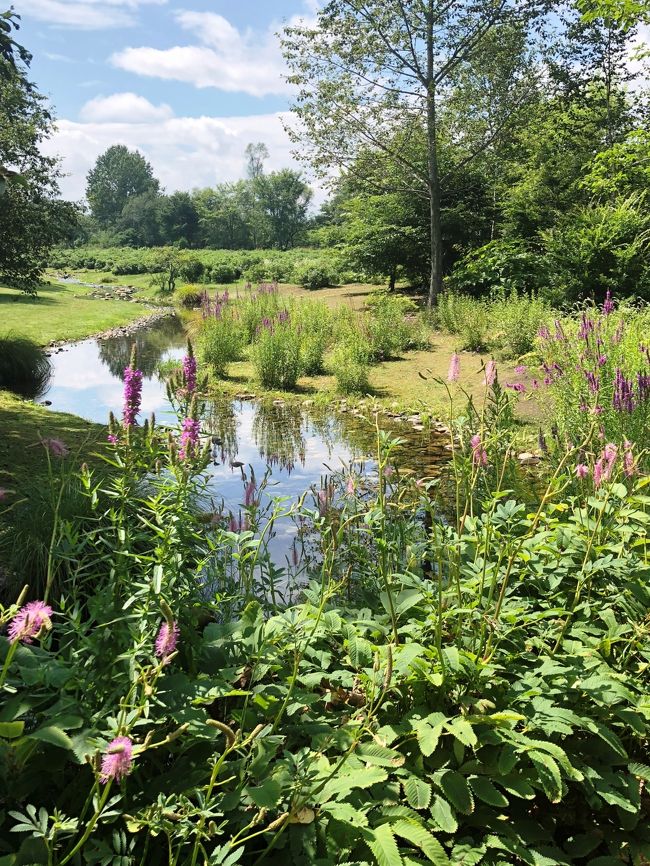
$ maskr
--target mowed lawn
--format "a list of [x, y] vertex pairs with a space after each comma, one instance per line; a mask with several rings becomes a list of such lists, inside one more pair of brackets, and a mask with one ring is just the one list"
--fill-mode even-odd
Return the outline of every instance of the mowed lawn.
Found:
[[44, 346], [54, 340], [76, 340], [128, 323], [146, 314], [146, 309], [142, 305], [120, 300], [106, 300], [87, 297], [91, 289], [76, 285], [48, 284], [39, 289], [35, 298], [6, 287], [0, 286], [0, 334], [12, 333], [29, 338]]

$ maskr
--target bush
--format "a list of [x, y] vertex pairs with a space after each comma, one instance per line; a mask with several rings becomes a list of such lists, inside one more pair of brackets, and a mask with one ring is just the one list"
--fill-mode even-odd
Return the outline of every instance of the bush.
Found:
[[540, 289], [549, 283], [548, 269], [544, 256], [521, 241], [498, 239], [470, 252], [456, 263], [451, 274], [447, 279], [448, 288], [454, 293], [469, 294], [474, 296], [486, 294], [495, 290], [511, 293], [526, 294]]
[[445, 292], [439, 297], [436, 309], [436, 319], [440, 328], [458, 336], [460, 340], [460, 348], [471, 351], [482, 351], [487, 349], [489, 345], [489, 330], [490, 326], [489, 305], [485, 302], [466, 295], [461, 295], [450, 292]]
[[220, 284], [229, 284], [235, 281], [241, 276], [241, 272], [237, 266], [232, 262], [226, 260], [213, 264], [205, 270], [205, 281]]
[[295, 264], [293, 269], [292, 278], [295, 283], [309, 290], [314, 290], [337, 284], [339, 278], [338, 274], [331, 265], [323, 260], [319, 261], [314, 261], [306, 260]]
[[182, 258], [179, 265], [179, 273], [181, 278], [191, 283], [200, 281], [204, 273], [204, 264], [198, 257], [185, 254]]
[[417, 345], [420, 335], [416, 316], [417, 306], [412, 300], [406, 297], [382, 291], [371, 293], [368, 299], [369, 316], [367, 320], [366, 327], [372, 357], [379, 360], [392, 358]]
[[32, 399], [42, 392], [48, 382], [51, 371], [51, 366], [45, 350], [29, 339], [10, 334], [0, 339], [0, 389], [6, 389], [26, 398]]
[[274, 284], [262, 284], [245, 294], [239, 305], [239, 313], [247, 342], [252, 342], [263, 321], [273, 319], [280, 311], [281, 305], [277, 288]]
[[227, 376], [229, 364], [241, 359], [244, 345], [244, 335], [240, 321], [233, 310], [227, 306], [222, 308], [218, 316], [210, 316], [202, 321], [197, 339], [197, 353], [202, 362], [208, 366], [213, 373], [220, 376]]
[[519, 295], [515, 292], [507, 293], [503, 292], [493, 297], [490, 307], [490, 342], [492, 348], [499, 349], [505, 358], [518, 358], [532, 351], [535, 346], [538, 332], [551, 316], [549, 305], [542, 298]]
[[192, 309], [201, 306], [203, 298], [205, 294], [205, 290], [195, 285], [188, 284], [175, 289], [172, 298], [174, 305]]
[[258, 380], [265, 389], [293, 390], [301, 373], [301, 346], [300, 335], [286, 312], [282, 312], [274, 319], [261, 324], [251, 348], [251, 359]]
[[370, 364], [370, 347], [361, 334], [349, 331], [341, 341], [336, 344], [328, 360], [328, 368], [335, 377], [337, 389], [341, 394], [366, 394], [369, 390], [368, 376]]
[[316, 375], [323, 372], [323, 358], [330, 341], [332, 332], [333, 315], [330, 309], [323, 303], [303, 300], [291, 306], [291, 317], [300, 334], [300, 343], [301, 365], [302, 372], [307, 375]]

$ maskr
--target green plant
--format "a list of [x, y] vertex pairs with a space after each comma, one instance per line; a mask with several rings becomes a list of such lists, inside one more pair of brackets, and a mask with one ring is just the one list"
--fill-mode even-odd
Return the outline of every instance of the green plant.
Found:
[[34, 398], [44, 389], [50, 377], [51, 367], [45, 350], [34, 341], [11, 334], [0, 337], [0, 388], [12, 391], [26, 398]]
[[371, 354], [377, 360], [392, 358], [417, 345], [418, 333], [417, 328], [418, 320], [416, 316], [417, 305], [409, 298], [384, 291], [375, 291], [368, 298], [369, 315], [366, 322], [366, 328]]
[[261, 323], [251, 348], [251, 359], [257, 379], [264, 388], [273, 389], [294, 390], [301, 371], [301, 342], [300, 335], [289, 314], [281, 311], [275, 319], [267, 319]]
[[220, 376], [226, 376], [230, 364], [241, 359], [242, 354], [245, 343], [241, 322], [236, 312], [231, 307], [227, 306], [216, 316], [210, 316], [202, 320], [196, 341], [198, 354], [201, 360], [211, 371]]
[[520, 295], [514, 291], [493, 293], [489, 310], [490, 324], [490, 339], [491, 347], [499, 349], [505, 358], [518, 358], [533, 351], [539, 329], [550, 320], [551, 312], [548, 303], [536, 296]]
[[439, 297], [436, 309], [436, 316], [441, 328], [459, 337], [461, 343], [460, 348], [472, 351], [481, 351], [488, 348], [490, 323], [489, 316], [489, 307], [487, 302], [475, 299], [467, 295], [461, 295], [450, 292], [445, 292]]
[[339, 276], [332, 264], [323, 260], [306, 260], [301, 262], [297, 262], [293, 267], [292, 278], [294, 282], [309, 290], [314, 290], [337, 284], [339, 280]]
[[172, 297], [174, 305], [191, 309], [201, 306], [205, 290], [194, 284], [188, 284], [176, 288]]
[[323, 372], [323, 363], [324, 355], [332, 336], [334, 316], [331, 311], [325, 304], [315, 301], [303, 301], [291, 305], [291, 317], [300, 334], [300, 352], [302, 373], [309, 375], [316, 375]]
[[335, 377], [337, 389], [341, 394], [360, 394], [367, 393], [369, 389], [368, 375], [370, 364], [370, 348], [362, 335], [351, 331], [344, 335], [340, 342], [335, 345], [328, 359], [328, 368]]

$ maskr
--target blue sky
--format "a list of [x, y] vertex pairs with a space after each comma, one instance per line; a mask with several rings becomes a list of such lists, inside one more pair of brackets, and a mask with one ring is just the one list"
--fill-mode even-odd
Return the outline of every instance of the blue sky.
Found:
[[47, 152], [61, 155], [67, 176], [61, 186], [66, 197], [82, 198], [86, 174], [99, 154], [114, 142], [138, 148], [150, 161], [168, 192], [235, 179], [243, 174], [243, 150], [249, 141], [265, 140], [270, 151], [269, 170], [294, 163], [281, 118], [286, 118], [291, 92], [282, 77], [284, 66], [275, 33], [285, 21], [313, 14], [316, 0], [137, 0], [14, 0], [15, 9], [23, 18], [18, 40], [33, 53], [32, 78], [51, 99], [58, 119], [56, 135], [43, 146]]

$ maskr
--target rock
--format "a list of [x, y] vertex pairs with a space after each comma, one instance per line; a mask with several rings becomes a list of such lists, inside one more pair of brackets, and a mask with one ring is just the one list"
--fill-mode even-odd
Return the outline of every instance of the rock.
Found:
[[50, 400], [43, 400], [42, 402], [41, 400], [41, 405], [47, 406], [51, 406], [52, 405], [52, 401]]
[[274, 399], [273, 401], [273, 405], [278, 406], [284, 406], [286, 401], [282, 399]]
[[421, 432], [425, 430], [425, 429], [424, 425], [420, 424], [412, 424], [412, 429], [417, 432]]
[[540, 457], [530, 452], [523, 452], [518, 455], [518, 459], [521, 465], [535, 465], [540, 461]]

